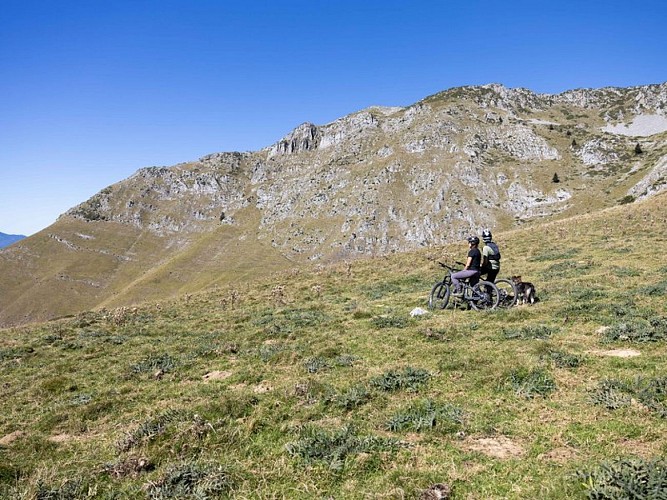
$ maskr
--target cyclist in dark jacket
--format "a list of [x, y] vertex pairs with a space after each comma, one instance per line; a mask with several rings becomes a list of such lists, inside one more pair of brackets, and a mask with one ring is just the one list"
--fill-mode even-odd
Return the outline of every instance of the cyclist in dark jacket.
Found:
[[478, 281], [480, 273], [482, 256], [478, 247], [480, 241], [478, 237], [474, 236], [467, 237], [467, 239], [469, 246], [469, 251], [464, 269], [451, 275], [454, 288], [454, 294], [462, 294], [462, 288], [459, 280], [470, 278], [470, 283], [474, 285]]

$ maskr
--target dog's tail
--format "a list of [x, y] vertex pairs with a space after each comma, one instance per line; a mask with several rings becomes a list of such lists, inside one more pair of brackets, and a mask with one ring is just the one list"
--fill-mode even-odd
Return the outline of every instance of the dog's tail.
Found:
[[538, 301], [536, 294], [535, 288], [531, 286], [527, 292], [527, 296], [528, 300], [532, 305]]

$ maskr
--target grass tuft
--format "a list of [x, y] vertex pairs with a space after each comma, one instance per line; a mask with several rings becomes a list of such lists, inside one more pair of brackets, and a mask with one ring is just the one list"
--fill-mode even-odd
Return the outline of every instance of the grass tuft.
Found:
[[190, 498], [197, 499], [216, 498], [229, 495], [239, 479], [237, 473], [230, 467], [223, 465], [214, 465], [196, 462], [187, 462], [169, 466], [157, 481], [149, 483], [144, 487], [150, 499]]
[[423, 399], [404, 409], [393, 414], [388, 420], [385, 426], [386, 429], [392, 431], [410, 431], [419, 432], [432, 429], [437, 427], [445, 432], [454, 432], [459, 429], [463, 421], [463, 414], [462, 410], [449, 403], [439, 403], [430, 399]]
[[547, 396], [556, 389], [556, 385], [554, 379], [548, 371], [542, 368], [534, 368], [530, 369], [524, 368], [520, 368], [512, 371], [508, 377], [508, 382], [510, 386], [514, 391], [516, 395], [524, 398], [531, 399], [537, 396]]
[[346, 462], [349, 458], [362, 453], [374, 453], [388, 451], [395, 451], [407, 445], [397, 440], [370, 435], [361, 435], [354, 426], [344, 426], [335, 430], [328, 430], [312, 425], [307, 425], [301, 429], [297, 440], [286, 445], [286, 449], [289, 454], [299, 458], [307, 464], [318, 462], [324, 463], [332, 470], [339, 472], [343, 470]]
[[409, 367], [399, 370], [390, 370], [380, 376], [373, 378], [370, 382], [372, 386], [380, 390], [391, 392], [399, 390], [417, 391], [421, 387], [427, 383], [432, 376], [427, 370]]
[[502, 329], [502, 333], [505, 338], [509, 340], [516, 339], [546, 339], [560, 330], [558, 328], [542, 324], [537, 325], [529, 325]]
[[667, 460], [661, 457], [647, 460], [642, 458], [622, 458], [605, 462], [592, 471], [579, 471], [577, 475], [585, 489], [586, 494], [589, 499], [600, 500], [636, 500], [663, 499], [667, 490]]
[[622, 322], [615, 323], [603, 333], [602, 340], [606, 342], [624, 341], [634, 343], [641, 343], [661, 341], [667, 340], [667, 317], [661, 316], [647, 320], [640, 318], [635, 318]]
[[170, 355], [164, 352], [163, 354], [157, 355], [150, 354], [140, 361], [130, 367], [133, 373], [140, 373], [153, 372], [160, 370], [165, 373], [173, 370], [177, 366], [178, 362]]

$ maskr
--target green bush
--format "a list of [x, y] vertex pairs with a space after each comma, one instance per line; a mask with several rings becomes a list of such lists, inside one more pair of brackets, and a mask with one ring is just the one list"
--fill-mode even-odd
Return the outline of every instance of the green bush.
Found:
[[578, 472], [577, 475], [586, 492], [589, 499], [600, 500], [646, 500], [653, 499], [657, 500], [666, 498], [667, 486], [667, 460], [660, 458], [649, 460], [641, 458], [620, 458], [602, 464], [592, 471]]
[[415, 391], [428, 382], [431, 376], [429, 372], [423, 369], [416, 369], [411, 367], [407, 367], [401, 370], [391, 370], [371, 380], [371, 385], [379, 390], [392, 392], [399, 390], [404, 390]]
[[299, 437], [296, 441], [286, 444], [286, 450], [290, 455], [301, 458], [305, 463], [322, 462], [328, 465], [331, 470], [342, 471], [348, 457], [363, 453], [374, 453], [386, 451], [395, 451], [406, 445], [399, 441], [392, 439], [369, 435], [365, 436], [360, 435], [354, 426], [344, 426], [339, 429], [329, 431], [313, 425], [306, 425], [300, 431]]
[[593, 404], [604, 407], [604, 408], [614, 410], [623, 407], [629, 406], [631, 402], [631, 397], [627, 394], [632, 390], [625, 384], [616, 380], [604, 380], [598, 384], [598, 387], [590, 392], [590, 399]]
[[362, 405], [371, 400], [371, 394], [368, 388], [362, 384], [357, 384], [339, 393], [332, 395], [329, 399], [334, 405], [342, 409], [349, 410]]
[[147, 484], [146, 489], [149, 498], [154, 499], [190, 498], [195, 499], [218, 498], [229, 495], [238, 479], [236, 474], [230, 467], [222, 465], [201, 464], [196, 462], [188, 462], [170, 466], [158, 480]]
[[458, 408], [448, 403], [438, 403], [430, 399], [424, 399], [403, 410], [396, 413], [390, 417], [385, 426], [387, 430], [394, 431], [411, 431], [418, 432], [431, 429], [437, 427], [447, 432], [456, 431], [462, 423], [463, 417], [463, 412]]
[[636, 343], [652, 342], [666, 340], [667, 338], [667, 317], [655, 317], [648, 320], [638, 318], [630, 319], [626, 321], [613, 324], [602, 334], [602, 342], [624, 341]]
[[511, 372], [508, 378], [508, 383], [514, 391], [516, 395], [529, 399], [539, 396], [546, 396], [556, 389], [555, 381], [551, 375], [547, 370], [540, 368], [526, 369], [528, 368], [519, 368]]
[[89, 497], [87, 495], [89, 487], [87, 483], [84, 479], [77, 477], [78, 478], [68, 479], [56, 486], [43, 483], [45, 482], [39, 481], [36, 488], [35, 497], [38, 500], [68, 500]]
[[407, 318], [395, 316], [381, 316], [373, 318], [372, 322], [373, 326], [380, 329], [389, 328], [405, 328], [409, 323]]
[[667, 281], [662, 281], [657, 283], [643, 287], [638, 290], [640, 293], [645, 294], [651, 296], [664, 296], [667, 292]]
[[649, 410], [655, 413], [662, 418], [667, 418], [667, 377], [649, 378], [649, 379], [638, 377], [630, 382], [624, 382], [616, 380], [605, 380], [599, 383], [597, 388], [591, 391], [591, 400], [594, 404], [602, 406], [608, 409], [613, 410], [630, 405], [633, 398], [642, 404]]
[[321, 357], [311, 357], [304, 362], [304, 366], [308, 373], [316, 373], [323, 370], [329, 368], [329, 364], [328, 364], [327, 360]]
[[149, 419], [143, 422], [133, 430], [127, 433], [121, 440], [117, 442], [116, 446], [119, 451], [127, 451], [138, 446], [144, 442], [149, 442], [162, 433], [173, 423], [183, 419], [185, 415], [182, 411], [176, 410], [168, 410], [154, 418]]
[[177, 360], [165, 352], [164, 354], [156, 355], [150, 354], [137, 363], [131, 366], [131, 371], [135, 373], [153, 372], [151, 371], [161, 370], [166, 373], [173, 370], [177, 365]]
[[574, 354], [570, 354], [565, 352], [553, 350], [549, 352], [548, 357], [557, 367], [562, 368], [576, 368], [580, 366], [582, 362], [582, 358], [579, 356]]
[[557, 333], [559, 329], [555, 327], [539, 324], [541, 325], [530, 325], [514, 328], [503, 328], [502, 331], [503, 336], [507, 339], [544, 339], [549, 338], [552, 334]]

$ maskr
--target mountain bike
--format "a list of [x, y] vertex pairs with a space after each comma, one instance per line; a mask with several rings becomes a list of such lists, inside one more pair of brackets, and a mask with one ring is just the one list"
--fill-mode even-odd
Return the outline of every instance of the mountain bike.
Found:
[[[480, 280], [472, 286], [467, 279], [460, 281], [463, 290], [459, 293], [452, 293], [452, 280], [451, 275], [459, 270], [441, 262], [437, 262], [441, 267], [446, 268], [448, 272], [441, 281], [435, 284], [432, 289], [429, 298], [429, 308], [434, 309], [444, 309], [450, 304], [457, 302], [466, 303], [475, 310], [488, 310], [496, 308], [499, 302], [499, 290], [494, 284], [488, 281]], [[458, 261], [457, 264], [464, 265]], [[455, 301], [450, 301], [453, 297]]]
[[518, 294], [515, 284], [509, 279], [502, 278], [500, 279], [496, 279], [494, 283], [498, 289], [499, 293], [499, 300], [498, 307], [500, 308], [507, 309], [512, 307], [517, 304]]

